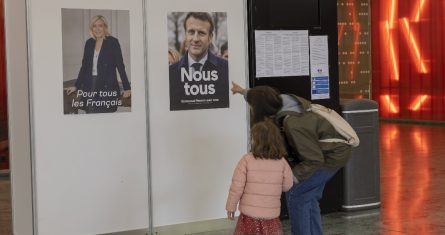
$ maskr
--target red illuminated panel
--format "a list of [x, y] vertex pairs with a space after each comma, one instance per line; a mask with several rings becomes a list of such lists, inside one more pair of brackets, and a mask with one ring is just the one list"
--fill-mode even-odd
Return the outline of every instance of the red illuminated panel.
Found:
[[372, 58], [372, 88], [373, 98], [379, 100], [381, 109], [380, 117], [445, 122], [445, 65], [445, 27], [442, 27], [445, 23], [445, 1], [433, 0], [414, 0], [410, 1], [388, 0], [377, 0], [371, 1], [371, 25], [373, 33]]
[[362, 98], [371, 98], [371, 41], [371, 30], [369, 22], [370, 13], [369, 4], [369, 0], [337, 0], [338, 18], [338, 41], [339, 75], [340, 94], [341, 98], [353, 99]]

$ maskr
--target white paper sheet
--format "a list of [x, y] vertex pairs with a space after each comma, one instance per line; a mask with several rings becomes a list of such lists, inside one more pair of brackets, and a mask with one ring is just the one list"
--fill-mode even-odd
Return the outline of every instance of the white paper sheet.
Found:
[[329, 99], [330, 97], [329, 77], [328, 38], [327, 36], [309, 36], [310, 46], [311, 82], [311, 100], [320, 99]]
[[255, 30], [255, 44], [256, 66], [256, 77], [268, 77], [291, 76], [309, 76], [309, 53], [308, 30], [273, 30], [268, 31], [262, 30]]

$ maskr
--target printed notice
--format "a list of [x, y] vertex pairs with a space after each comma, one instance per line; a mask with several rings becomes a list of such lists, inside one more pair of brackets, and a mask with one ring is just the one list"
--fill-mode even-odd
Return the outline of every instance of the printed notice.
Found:
[[311, 82], [311, 100], [322, 99], [330, 99], [329, 75], [328, 42], [327, 36], [309, 36], [310, 46]]
[[309, 47], [308, 30], [284, 30], [274, 31], [256, 30], [255, 35], [256, 72], [256, 77], [273, 77], [296, 76], [309, 76]]

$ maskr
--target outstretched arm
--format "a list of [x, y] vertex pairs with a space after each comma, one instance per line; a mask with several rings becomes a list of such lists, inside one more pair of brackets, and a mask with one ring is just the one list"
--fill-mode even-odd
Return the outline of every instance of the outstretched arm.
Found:
[[231, 87], [232, 94], [236, 94], [238, 93], [244, 96], [247, 94], [247, 89], [246, 89], [242, 87], [238, 84], [232, 81], [232, 89]]

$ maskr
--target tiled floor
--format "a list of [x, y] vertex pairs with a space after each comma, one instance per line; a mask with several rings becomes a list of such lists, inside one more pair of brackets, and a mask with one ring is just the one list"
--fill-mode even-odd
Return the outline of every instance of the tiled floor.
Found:
[[[377, 209], [354, 212], [339, 212], [326, 214], [322, 216], [325, 235], [436, 235], [445, 234], [445, 139], [444, 135], [445, 126], [434, 126], [388, 123], [380, 123], [380, 155], [381, 177], [381, 207]], [[0, 176], [0, 235], [7, 235], [11, 234], [10, 230], [9, 179]], [[225, 235], [231, 234], [233, 230], [224, 230], [220, 231], [211, 231], [194, 235]], [[286, 235], [290, 233], [289, 221], [285, 220], [283, 224]]]
[[[444, 135], [445, 126], [434, 126], [390, 123], [380, 123], [380, 156], [381, 178], [381, 207], [377, 209], [354, 212], [340, 212], [324, 214], [322, 218], [325, 235], [445, 235], [445, 139]], [[232, 230], [203, 232], [198, 235], [226, 235], [231, 234]], [[285, 234], [291, 234], [289, 220], [283, 221]]]

